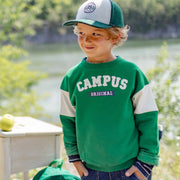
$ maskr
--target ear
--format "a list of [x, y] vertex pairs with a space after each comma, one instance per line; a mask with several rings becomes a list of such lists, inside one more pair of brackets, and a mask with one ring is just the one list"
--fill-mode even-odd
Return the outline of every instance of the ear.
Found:
[[119, 41], [121, 37], [121, 33], [119, 32], [117, 36], [112, 39], [112, 43], [115, 44]]

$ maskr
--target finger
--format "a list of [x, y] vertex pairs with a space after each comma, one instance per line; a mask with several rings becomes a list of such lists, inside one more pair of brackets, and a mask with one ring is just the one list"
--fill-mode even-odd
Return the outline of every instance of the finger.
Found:
[[88, 176], [88, 171], [84, 166], [83, 171], [84, 176]]
[[75, 167], [78, 172], [78, 173], [80, 176], [81, 178], [83, 174], [83, 171], [80, 169], [82, 169], [81, 166], [81, 161], [77, 161], [73, 163]]
[[83, 171], [84, 176], [88, 176], [88, 171], [84, 165], [85, 164], [81, 163], [80, 166], [82, 173]]
[[126, 171], [125, 175], [128, 177], [132, 175], [132, 174], [136, 172], [136, 170], [137, 170], [135, 166], [132, 166], [131, 168]]
[[84, 176], [88, 176], [88, 171], [85, 167], [81, 161], [77, 161], [79, 162], [74, 162], [74, 164], [80, 176], [82, 176], [84, 173]]
[[137, 169], [137, 171], [135, 173], [137, 177], [141, 180], [146, 180], [146, 179], [141, 172]]

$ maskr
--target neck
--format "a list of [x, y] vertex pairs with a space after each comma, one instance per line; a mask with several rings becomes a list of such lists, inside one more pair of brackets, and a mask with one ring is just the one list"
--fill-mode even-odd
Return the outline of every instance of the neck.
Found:
[[100, 63], [104, 63], [112, 61], [116, 59], [116, 56], [112, 55], [110, 57], [102, 58], [93, 58], [87, 57], [86, 61], [89, 63], [95, 63], [93, 64]]

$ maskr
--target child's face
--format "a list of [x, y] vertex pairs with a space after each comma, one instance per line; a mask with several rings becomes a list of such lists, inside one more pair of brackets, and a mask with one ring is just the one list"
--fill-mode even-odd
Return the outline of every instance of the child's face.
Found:
[[80, 23], [77, 24], [78, 34], [78, 41], [79, 45], [84, 53], [87, 55], [88, 59], [88, 61], [93, 62], [98, 62], [100, 63], [109, 59], [110, 59], [111, 61], [112, 57], [111, 51], [113, 47], [113, 41], [109, 36], [109, 34], [107, 30], [98, 28], [84, 24]]

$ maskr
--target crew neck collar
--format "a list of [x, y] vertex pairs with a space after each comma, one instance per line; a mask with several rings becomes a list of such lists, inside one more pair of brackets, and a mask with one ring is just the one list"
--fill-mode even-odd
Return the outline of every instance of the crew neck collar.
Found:
[[83, 58], [82, 62], [81, 63], [84, 67], [89, 68], [97, 69], [100, 68], [110, 68], [118, 63], [121, 58], [118, 56], [117, 55], [116, 59], [113, 60], [108, 62], [100, 63], [90, 63], [86, 61], [87, 57]]

